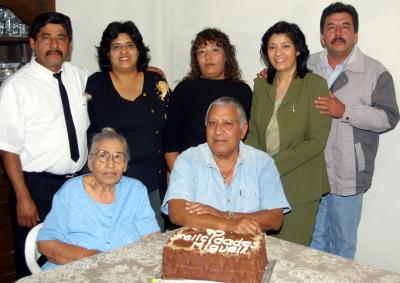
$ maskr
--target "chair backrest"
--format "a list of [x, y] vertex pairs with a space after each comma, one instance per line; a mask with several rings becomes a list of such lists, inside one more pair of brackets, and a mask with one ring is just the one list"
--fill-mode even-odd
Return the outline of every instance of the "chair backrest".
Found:
[[27, 265], [32, 274], [38, 273], [42, 271], [38, 263], [37, 262], [38, 258], [42, 255], [38, 252], [36, 241], [39, 230], [42, 227], [43, 223], [40, 223], [31, 229], [26, 239], [25, 246], [25, 257]]

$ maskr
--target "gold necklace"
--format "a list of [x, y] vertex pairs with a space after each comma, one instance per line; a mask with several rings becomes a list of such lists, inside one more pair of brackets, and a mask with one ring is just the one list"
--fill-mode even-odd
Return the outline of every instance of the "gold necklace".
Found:
[[224, 171], [220, 170], [221, 176], [223, 177], [224, 183], [226, 183], [228, 178], [233, 175], [233, 173], [239, 154], [239, 152], [234, 160], [233, 164], [230, 168], [229, 170], [222, 172]]
[[230, 177], [233, 172], [233, 170], [235, 166], [236, 162], [228, 171], [223, 173], [221, 170], [221, 174], [223, 178], [225, 182], [229, 177]]

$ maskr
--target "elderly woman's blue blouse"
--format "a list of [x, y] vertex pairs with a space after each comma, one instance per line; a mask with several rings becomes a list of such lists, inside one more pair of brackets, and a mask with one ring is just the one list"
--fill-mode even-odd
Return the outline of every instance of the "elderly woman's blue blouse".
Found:
[[[123, 176], [116, 186], [116, 195], [114, 203], [110, 204], [102, 204], [94, 201], [85, 190], [83, 184], [82, 175], [66, 182], [55, 195], [53, 201], [52, 209], [46, 218], [43, 227], [40, 229], [37, 240], [58, 240], [65, 243], [81, 246], [90, 249], [96, 249], [102, 251], [108, 251], [140, 240], [141, 236], [150, 234], [159, 230], [154, 213], [150, 205], [146, 188], [141, 182], [135, 179]], [[58, 265], [48, 262], [41, 268], [47, 270], [53, 268]]]

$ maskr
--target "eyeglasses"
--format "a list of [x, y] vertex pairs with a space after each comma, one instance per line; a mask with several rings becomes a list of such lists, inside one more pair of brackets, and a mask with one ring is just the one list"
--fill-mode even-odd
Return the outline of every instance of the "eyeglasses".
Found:
[[128, 42], [124, 43], [121, 43], [111, 44], [111, 48], [110, 46], [111, 51], [119, 51], [125, 48], [128, 50], [134, 50], [132, 49], [136, 48], [136, 44], [133, 42]]
[[111, 154], [110, 152], [103, 150], [101, 150], [91, 155], [95, 155], [98, 161], [102, 163], [105, 163], [109, 161], [111, 155], [114, 162], [114, 163], [118, 164], [126, 162], [125, 161], [125, 154], [122, 152], [114, 152]]

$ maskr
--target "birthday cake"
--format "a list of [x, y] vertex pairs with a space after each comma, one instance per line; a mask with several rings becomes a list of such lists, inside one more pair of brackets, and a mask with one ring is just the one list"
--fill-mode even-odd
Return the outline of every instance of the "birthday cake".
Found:
[[264, 274], [266, 264], [268, 263], [265, 246], [265, 238], [263, 234], [241, 234], [209, 229], [204, 230], [184, 227], [180, 229], [170, 237], [163, 249], [162, 268], [162, 278], [211, 280], [225, 282], [261, 282]]

